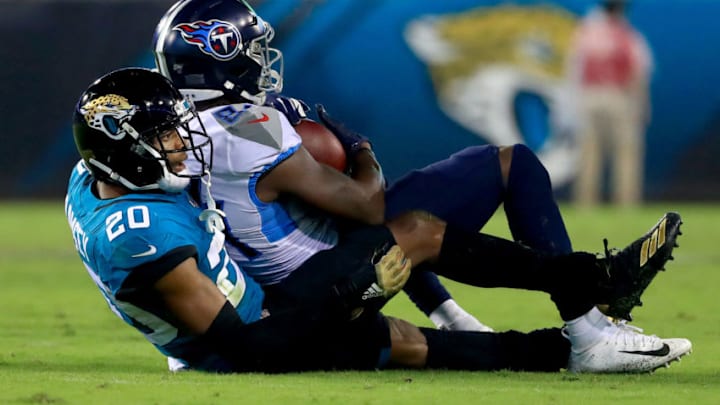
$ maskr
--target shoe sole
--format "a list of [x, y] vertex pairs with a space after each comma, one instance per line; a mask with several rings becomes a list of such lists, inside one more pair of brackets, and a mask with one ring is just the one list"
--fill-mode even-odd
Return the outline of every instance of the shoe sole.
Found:
[[679, 355], [674, 358], [669, 360], [665, 363], [656, 367], [649, 371], [647, 372], [649, 373], [653, 373], [657, 370], [661, 368], [669, 368], [671, 363], [677, 362], [681, 362], [682, 357], [690, 355], [692, 353], [692, 349], [688, 351]]
[[669, 368], [672, 363], [676, 362], [680, 363], [682, 358], [691, 354], [692, 354], [692, 349], [689, 350], [678, 355], [650, 369], [642, 370], [628, 370], [616, 371], [594, 370], [573, 370], [568, 367], [568, 372], [576, 374], [652, 374], [657, 370], [663, 368]]

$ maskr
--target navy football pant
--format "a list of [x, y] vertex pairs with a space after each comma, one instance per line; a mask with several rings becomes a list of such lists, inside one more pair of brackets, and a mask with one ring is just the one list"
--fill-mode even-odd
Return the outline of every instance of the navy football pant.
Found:
[[[570, 253], [572, 249], [563, 221], [553, 195], [548, 173], [533, 153], [524, 145], [514, 145], [507, 188], [504, 186], [498, 156], [499, 148], [492, 144], [465, 148], [446, 159], [409, 173], [390, 186], [386, 191], [386, 219], [391, 219], [405, 212], [413, 210], [424, 210], [456, 227], [469, 232], [479, 232], [503, 203], [510, 229], [514, 239], [528, 246], [550, 254]], [[444, 301], [450, 298], [449, 292], [442, 286], [434, 273], [430, 271], [419, 271], [422, 267], [414, 271], [404, 290], [415, 304], [427, 315]], [[424, 270], [431, 270], [427, 265]]]

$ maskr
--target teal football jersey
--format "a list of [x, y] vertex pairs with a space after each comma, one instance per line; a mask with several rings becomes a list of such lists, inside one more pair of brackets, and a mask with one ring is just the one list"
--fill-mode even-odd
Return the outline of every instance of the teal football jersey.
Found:
[[81, 160], [75, 167], [70, 178], [65, 210], [77, 250], [88, 272], [114, 313], [139, 331], [164, 354], [179, 359], [194, 368], [220, 370], [225, 368], [224, 362], [205, 346], [198, 343], [197, 337], [185, 334], [172, 325], [167, 312], [153, 295], [152, 285], [184, 259], [194, 256], [197, 260], [199, 270], [214, 282], [236, 309], [243, 322], [250, 323], [260, 319], [264, 295], [261, 289], [229, 256], [224, 246], [225, 238], [223, 232], [216, 229], [206, 230], [205, 222], [198, 219], [202, 211], [186, 192], [172, 194], [160, 193], [135, 193], [108, 200], [98, 199], [92, 192], [93, 178]]

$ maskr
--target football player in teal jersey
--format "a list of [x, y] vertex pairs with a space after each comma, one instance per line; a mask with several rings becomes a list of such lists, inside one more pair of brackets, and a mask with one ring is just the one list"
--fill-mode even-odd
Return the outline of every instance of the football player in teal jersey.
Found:
[[[570, 370], [593, 372], [634, 372], [654, 370], [688, 353], [692, 347], [687, 339], [664, 339], [618, 328], [592, 307], [597, 300], [621, 300], [634, 293], [642, 272], [664, 266], [672, 252], [680, 221], [677, 214], [668, 214], [653, 230], [621, 252], [601, 259], [585, 252], [550, 257], [515, 243], [487, 235], [467, 233], [423, 212], [407, 212], [383, 225], [363, 227], [345, 236], [343, 243], [314, 255], [267, 295], [226, 253], [223, 214], [208, 197], [206, 209], [199, 209], [184, 189], [192, 179], [203, 181], [208, 195], [212, 145], [194, 108], [165, 77], [148, 69], [129, 68], [112, 72], [95, 81], [83, 94], [75, 108], [73, 134], [82, 159], [71, 175], [65, 209], [78, 253], [113, 312], [139, 331], [164, 354], [177, 359], [189, 368], [222, 372], [253, 371], [271, 372], [330, 369], [370, 369], [386, 367], [444, 368], [478, 370]], [[383, 316], [378, 310], [405, 285], [413, 265], [433, 260], [443, 264], [448, 276], [475, 286], [524, 288], [549, 292], [566, 324], [564, 331], [554, 328], [524, 333], [512, 331], [500, 333], [442, 331], [418, 327], [398, 319]], [[649, 242], [656, 248], [644, 262], [641, 253]], [[189, 154], [201, 165], [185, 166]]]

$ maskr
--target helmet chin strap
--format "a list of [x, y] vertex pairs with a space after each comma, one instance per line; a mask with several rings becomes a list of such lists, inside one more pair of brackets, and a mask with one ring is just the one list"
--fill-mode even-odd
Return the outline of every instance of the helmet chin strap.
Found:
[[183, 177], [176, 175], [179, 174], [186, 174], [188, 169], [183, 169], [180, 173], [175, 173], [168, 169], [165, 159], [163, 159], [161, 154], [146, 142], [142, 139], [138, 139], [138, 144], [151, 154], [153, 157], [157, 158], [162, 170], [162, 176], [157, 181], [157, 187], [162, 190], [169, 193], [177, 193], [183, 191], [189, 184], [191, 180], [187, 177]]
[[[180, 192], [186, 188], [190, 184], [190, 179], [186, 177], [182, 177], [178, 176], [174, 173], [168, 171], [163, 164], [163, 169], [164, 175], [158, 180], [157, 184], [160, 189], [166, 192], [172, 193], [176, 193]], [[187, 171], [185, 170], [178, 174], [183, 174]]]
[[208, 170], [206, 171], [204, 176], [200, 178], [204, 188], [206, 203], [208, 208], [201, 212], [199, 219], [204, 222], [206, 230], [209, 233], [222, 232], [225, 228], [224, 219], [226, 215], [223, 211], [217, 208], [216, 203], [210, 192], [211, 184], [211, 176]]
[[266, 93], [263, 91], [257, 94], [258, 95], [253, 95], [248, 92], [244, 89], [240, 94], [242, 97], [256, 105], [264, 105], [266, 98]]

